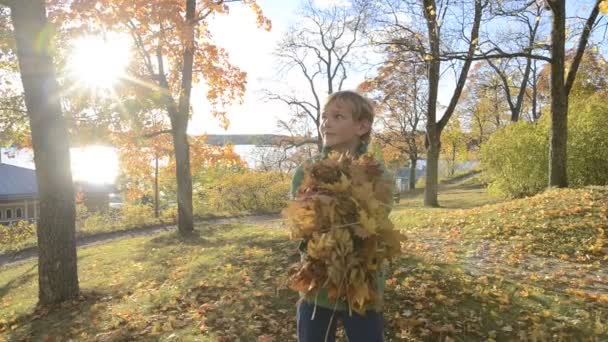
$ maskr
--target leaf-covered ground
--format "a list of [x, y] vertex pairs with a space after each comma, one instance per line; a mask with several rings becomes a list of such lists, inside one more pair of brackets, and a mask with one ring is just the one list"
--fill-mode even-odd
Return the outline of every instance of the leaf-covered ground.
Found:
[[[420, 209], [420, 198], [405, 199], [396, 207], [393, 217], [409, 238], [404, 247], [408, 253], [392, 263], [393, 275], [387, 279], [385, 318], [387, 341], [537, 341], [608, 340], [607, 252], [603, 241], [608, 211], [608, 187], [551, 191], [532, 198], [500, 203], [486, 195], [482, 189], [473, 186], [446, 188], [439, 198], [445, 209]], [[171, 233], [126, 239], [79, 250], [79, 277], [83, 294], [81, 299], [56, 308], [35, 308], [37, 293], [36, 265], [32, 261], [0, 270], [0, 339], [15, 340], [69, 340], [123, 341], [127, 340], [224, 341], [295, 341], [295, 305], [297, 295], [285, 287], [284, 268], [298, 258], [294, 242], [289, 241], [287, 232], [278, 225], [199, 225], [197, 238], [184, 240]]]

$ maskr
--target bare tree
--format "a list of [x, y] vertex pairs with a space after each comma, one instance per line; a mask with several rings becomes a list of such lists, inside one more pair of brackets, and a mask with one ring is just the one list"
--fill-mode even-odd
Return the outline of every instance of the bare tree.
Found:
[[334, 4], [326, 8], [320, 8], [315, 5], [313, 0], [305, 0], [299, 11], [300, 21], [291, 26], [285, 36], [279, 43], [275, 53], [281, 65], [280, 74], [284, 78], [294, 72], [302, 79], [301, 85], [307, 90], [290, 89], [292, 91], [267, 91], [267, 99], [282, 102], [298, 112], [304, 114], [303, 118], [312, 122], [316, 130], [317, 144], [319, 151], [322, 146], [322, 140], [320, 132], [321, 116], [324, 94], [328, 95], [343, 89], [344, 83], [352, 67], [352, 60], [357, 49], [361, 33], [365, 26], [367, 7], [365, 3], [346, 6]]
[[405, 159], [409, 160], [409, 190], [415, 190], [417, 162], [424, 148], [424, 128], [426, 116], [428, 92], [426, 75], [424, 64], [407, 62], [402, 53], [393, 53], [389, 51], [387, 59], [379, 70], [376, 77], [360, 85], [360, 89], [365, 90], [378, 104], [379, 112], [376, 118], [380, 125], [380, 131], [373, 136], [383, 147], [389, 147], [399, 152]]
[[500, 78], [492, 68], [485, 63], [478, 63], [474, 66], [462, 95], [462, 99], [457, 108], [458, 116], [462, 121], [464, 127], [473, 138], [471, 142], [475, 147], [480, 148], [490, 135], [508, 122], [510, 116], [509, 111], [509, 107], [503, 99], [504, 94]]
[[[410, 56], [417, 62], [425, 62], [428, 78], [428, 90], [426, 132], [427, 160], [424, 202], [425, 206], [439, 207], [437, 197], [438, 171], [441, 133], [453, 114], [465, 84], [471, 65], [476, 58], [475, 52], [478, 48], [480, 28], [484, 9], [488, 4], [489, 0], [461, 1], [445, 1], [425, 0], [421, 2], [415, 1], [398, 1], [394, 0], [380, 6], [381, 15], [376, 19], [382, 28], [375, 44], [390, 46], [394, 49], [400, 49], [411, 52]], [[451, 69], [456, 75], [456, 84], [447, 108], [439, 120], [437, 116], [439, 82], [443, 71]], [[442, 70], [442, 61], [450, 61], [449, 67]]]
[[[521, 31], [510, 29], [501, 38], [499, 43], [495, 43], [486, 33], [485, 38], [486, 44], [495, 47], [501, 45], [512, 44], [516, 44], [521, 51], [533, 52], [537, 47], [548, 51], [548, 47], [538, 42], [539, 34], [544, 7], [543, 3], [537, 2], [532, 2], [520, 7], [516, 3], [513, 7], [513, 2], [498, 3], [494, 13], [502, 20], [512, 20], [517, 23], [524, 29]], [[502, 88], [511, 112], [511, 122], [517, 122], [520, 118], [527, 89], [530, 83], [530, 77], [535, 60], [530, 56], [500, 59], [486, 59], [488, 65], [497, 73], [502, 83]], [[514, 75], [520, 75], [519, 79], [515, 79]], [[519, 42], [525, 42], [524, 46]]]

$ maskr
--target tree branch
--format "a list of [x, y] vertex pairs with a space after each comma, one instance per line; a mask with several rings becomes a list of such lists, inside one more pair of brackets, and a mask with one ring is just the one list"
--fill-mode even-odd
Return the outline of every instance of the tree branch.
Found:
[[147, 139], [148, 139], [164, 134], [171, 133], [174, 131], [171, 129], [165, 129], [167, 130], [163, 130], [150, 133], [145, 134], [140, 137]]
[[577, 50], [569, 71], [567, 77], [566, 84], [565, 82], [566, 95], [568, 95], [574, 83], [578, 69], [580, 64], [591, 33], [593, 27], [596, 19], [599, 13], [599, 6], [602, 0], [597, 0], [595, 5], [592, 11], [587, 20], [582, 34], [579, 43]]

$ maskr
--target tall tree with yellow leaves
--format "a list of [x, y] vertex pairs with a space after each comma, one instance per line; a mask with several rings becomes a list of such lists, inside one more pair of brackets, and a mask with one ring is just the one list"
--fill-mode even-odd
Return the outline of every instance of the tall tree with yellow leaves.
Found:
[[[165, 110], [169, 118], [170, 128], [157, 133], [171, 133], [176, 165], [178, 216], [178, 228], [181, 235], [189, 235], [193, 230], [192, 182], [190, 167], [190, 150], [187, 131], [191, 111], [190, 100], [192, 85], [204, 81], [207, 88], [207, 99], [211, 105], [211, 113], [228, 126], [225, 107], [234, 101], [241, 101], [245, 91], [246, 73], [229, 63], [228, 53], [214, 42], [209, 26], [210, 19], [215, 15], [227, 14], [229, 9], [227, 3], [236, 1], [190, 0], [175, 1], [171, 0], [74, 0], [70, 6], [70, 10], [63, 13], [67, 20], [58, 20], [58, 22], [79, 23], [91, 30], [126, 32], [131, 36], [139, 58], [139, 66], [132, 78], [132, 83], [151, 89], [151, 94]], [[270, 21], [264, 16], [255, 0], [242, 0], [243, 4], [250, 6], [256, 15], [258, 25], [270, 30]]]

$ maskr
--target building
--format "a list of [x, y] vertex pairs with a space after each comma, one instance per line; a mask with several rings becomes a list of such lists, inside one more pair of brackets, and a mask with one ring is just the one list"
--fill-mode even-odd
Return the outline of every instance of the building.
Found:
[[34, 170], [7, 164], [0, 163], [0, 224], [9, 224], [23, 219], [33, 220], [37, 219], [39, 210], [37, 186], [36, 174]]
[[[37, 220], [40, 209], [38, 198], [38, 188], [35, 170], [7, 164], [0, 163], [0, 224], [10, 224], [22, 220], [29, 220], [33, 221]], [[82, 195], [80, 197], [89, 211], [103, 211], [109, 209], [109, 200], [110, 194], [116, 192], [115, 185], [99, 185], [80, 182], [75, 182], [75, 192]]]

